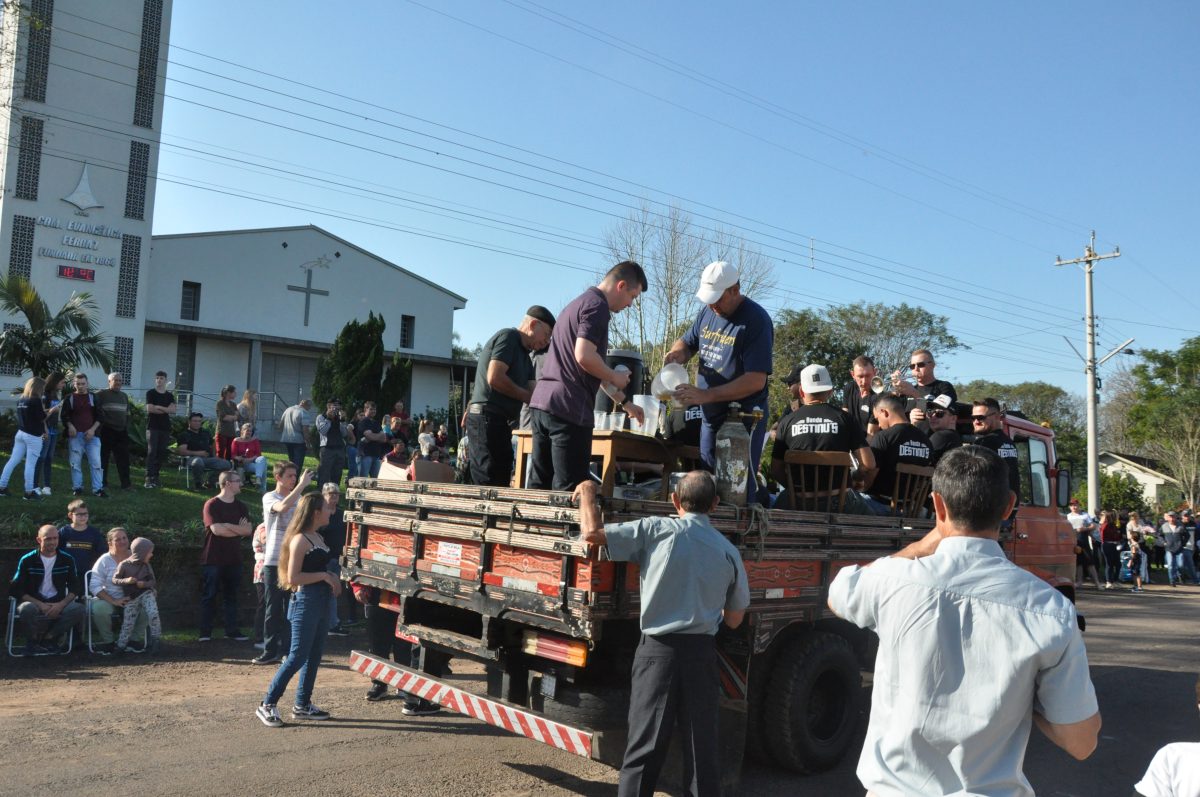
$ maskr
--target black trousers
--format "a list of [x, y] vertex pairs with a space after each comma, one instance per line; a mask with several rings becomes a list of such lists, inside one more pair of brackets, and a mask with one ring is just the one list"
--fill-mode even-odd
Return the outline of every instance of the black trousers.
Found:
[[510, 487], [514, 464], [512, 446], [512, 430], [507, 420], [498, 414], [485, 412], [467, 415], [466, 428], [470, 442], [468, 453], [473, 484], [503, 487]]
[[[365, 605], [364, 610], [368, 640], [368, 652], [385, 659], [390, 657], [398, 664], [423, 671], [438, 679], [446, 674], [451, 656], [440, 651], [422, 648], [395, 636], [399, 615], [395, 612], [377, 605]], [[421, 698], [404, 693], [405, 704], [414, 706], [424, 702]]]
[[159, 481], [161, 465], [167, 459], [171, 442], [171, 434], [170, 430], [147, 429], [146, 434], [147, 445], [146, 460], [146, 481], [155, 483]]
[[111, 429], [102, 425], [99, 430], [101, 443], [101, 469], [103, 476], [103, 486], [108, 487], [108, 467], [110, 456], [114, 458], [121, 488], [131, 487], [128, 432], [124, 429], [119, 430]]
[[545, 411], [532, 408], [532, 447], [530, 459], [530, 480], [528, 486], [532, 489], [551, 489], [561, 491], [569, 491], [588, 478], [588, 469], [591, 453], [592, 427], [573, 424]]
[[284, 443], [288, 453], [288, 460], [297, 466], [298, 473], [303, 471], [304, 460], [307, 452], [306, 443]]
[[682, 784], [691, 797], [717, 797], [720, 793], [720, 757], [718, 741], [719, 677], [715, 637], [704, 634], [666, 634], [658, 636], [642, 636], [633, 661], [628, 743], [619, 778], [618, 797], [652, 797], [674, 730], [678, 725], [683, 763]]

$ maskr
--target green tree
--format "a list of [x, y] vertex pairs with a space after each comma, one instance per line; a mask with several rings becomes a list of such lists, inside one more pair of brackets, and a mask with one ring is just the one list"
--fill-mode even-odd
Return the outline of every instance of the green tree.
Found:
[[965, 346], [948, 330], [948, 319], [919, 307], [913, 307], [903, 303], [896, 305], [860, 302], [854, 304], [833, 306], [822, 312], [823, 317], [839, 337], [857, 354], [866, 354], [872, 358], [881, 374], [886, 375], [897, 369], [907, 369], [911, 353], [917, 349], [928, 349], [937, 357]]
[[1147, 455], [1157, 459], [1178, 483], [1188, 505], [1195, 506], [1200, 490], [1200, 336], [1185, 341], [1178, 351], [1142, 350], [1143, 362], [1131, 369], [1141, 400], [1130, 407], [1127, 433], [1133, 441], [1142, 445]]
[[842, 376], [847, 377], [853, 358], [863, 353], [839, 335], [837, 329], [817, 310], [806, 309], [802, 310], [784, 310], [776, 319], [774, 329], [773, 367], [775, 379], [770, 380], [770, 403], [774, 413], [782, 412], [788, 405], [789, 398], [783, 379], [795, 366], [815, 363], [827, 365], [836, 386]]
[[983, 380], [976, 380], [959, 387], [959, 400], [967, 402], [991, 397], [997, 399], [1005, 409], [1019, 411], [1034, 423], [1047, 424], [1054, 430], [1056, 454], [1059, 460], [1069, 460], [1078, 472], [1086, 471], [1086, 422], [1083, 398], [1049, 383], [1037, 381], [1009, 385]]
[[379, 418], [390, 411], [396, 401], [403, 400], [408, 403], [410, 395], [412, 367], [412, 361], [407, 358], [403, 358], [397, 353], [393, 357], [381, 384], [379, 390]]
[[353, 320], [347, 323], [339, 333], [331, 347], [330, 352], [319, 360], [312, 389], [312, 396], [318, 412], [330, 398], [337, 398], [348, 408], [367, 400], [380, 402], [380, 388], [384, 373], [384, 352], [383, 333], [386, 327], [383, 317], [370, 312], [367, 320], [363, 322]]
[[57, 312], [51, 312], [49, 306], [28, 280], [10, 275], [0, 278], [0, 308], [11, 315], [23, 317], [25, 324], [0, 332], [0, 360], [21, 365], [22, 371], [42, 376], [55, 371], [70, 372], [84, 363], [92, 363], [107, 372], [112, 369], [116, 357], [98, 328], [97, 307], [89, 293], [73, 294]]
[[[1120, 512], [1137, 511], [1141, 517], [1151, 516], [1151, 508], [1146, 500], [1141, 484], [1129, 474], [1121, 473], [1111, 473], [1101, 468], [1099, 476], [1100, 480], [1100, 508]], [[1074, 495], [1083, 504], [1087, 504], [1087, 486], [1086, 479], [1074, 479], [1075, 488]]]

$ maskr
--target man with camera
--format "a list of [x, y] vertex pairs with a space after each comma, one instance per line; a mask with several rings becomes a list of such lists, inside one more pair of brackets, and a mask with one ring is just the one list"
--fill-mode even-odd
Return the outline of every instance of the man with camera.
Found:
[[327, 403], [326, 411], [316, 417], [315, 424], [319, 434], [318, 483], [322, 485], [329, 483], [339, 484], [344, 470], [347, 464], [347, 445], [354, 445], [355, 439], [352, 425], [343, 419], [340, 400], [330, 398]]

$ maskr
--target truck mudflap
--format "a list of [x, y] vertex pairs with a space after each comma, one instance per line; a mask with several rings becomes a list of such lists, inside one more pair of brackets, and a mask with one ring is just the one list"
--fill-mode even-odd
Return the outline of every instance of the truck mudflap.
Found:
[[508, 731], [586, 758], [592, 758], [598, 732], [571, 727], [545, 718], [534, 712], [449, 685], [425, 674], [370, 654], [355, 650], [350, 653], [350, 668], [372, 679], [377, 680], [446, 708]]

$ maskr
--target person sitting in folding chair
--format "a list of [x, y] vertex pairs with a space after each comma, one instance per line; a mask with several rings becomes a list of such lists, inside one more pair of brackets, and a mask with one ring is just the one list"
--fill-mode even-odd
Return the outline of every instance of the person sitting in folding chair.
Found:
[[[114, 527], [107, 532], [108, 552], [98, 558], [84, 585], [90, 597], [93, 636], [90, 645], [91, 651], [107, 656], [113, 652], [115, 638], [113, 626], [113, 615], [118, 608], [124, 608], [130, 601], [121, 587], [113, 583], [112, 578], [119, 564], [130, 556], [130, 543], [126, 530], [121, 527]], [[133, 639], [145, 639], [148, 616], [142, 612], [133, 631]]]
[[84, 606], [75, 599], [81, 594], [79, 574], [74, 559], [67, 552], [58, 550], [59, 532], [55, 526], [47, 524], [40, 527], [37, 534], [37, 548], [20, 558], [10, 586], [10, 596], [17, 601], [16, 619], [26, 632], [25, 656], [63, 652], [67, 634], [78, 626], [84, 615]]

